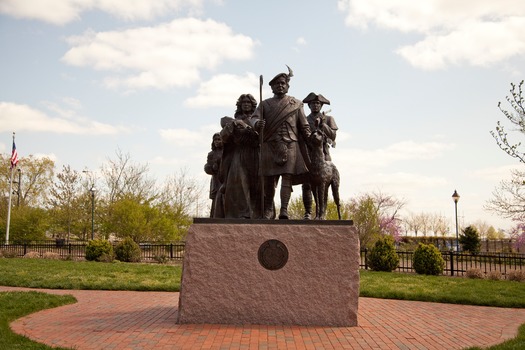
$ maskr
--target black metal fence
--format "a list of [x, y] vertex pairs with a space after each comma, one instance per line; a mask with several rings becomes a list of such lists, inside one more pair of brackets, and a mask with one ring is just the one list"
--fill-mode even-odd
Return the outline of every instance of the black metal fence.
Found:
[[[481, 253], [477, 254], [463, 253], [458, 253], [451, 251], [440, 252], [446, 263], [444, 271], [444, 275], [459, 276], [463, 276], [469, 269], [479, 269], [485, 274], [494, 271], [498, 271], [505, 277], [510, 271], [521, 270], [525, 270], [525, 254], [515, 253]], [[414, 251], [397, 251], [400, 260], [398, 268], [394, 271], [405, 272], [415, 272], [412, 263]], [[368, 269], [367, 260], [368, 249], [361, 250], [361, 263], [360, 267], [364, 269]]]
[[[20, 243], [4, 244], [0, 245], [0, 249], [6, 255], [18, 257], [22, 257], [31, 252], [37, 252], [41, 256], [47, 253], [56, 253], [60, 258], [81, 259], [85, 258], [85, 253], [87, 242], [71, 242], [67, 243], [61, 240], [55, 241], [47, 241], [24, 243]], [[182, 261], [184, 254], [184, 243], [141, 243], [140, 246], [142, 254], [142, 262], [155, 262]], [[116, 244], [112, 245], [115, 249]]]
[[[525, 254], [515, 253], [488, 253], [470, 254], [462, 252], [458, 253], [451, 251], [442, 251], [442, 255], [446, 263], [444, 274], [454, 276], [463, 276], [469, 269], [478, 269], [486, 274], [492, 271], [498, 271], [505, 277], [510, 271], [525, 270]], [[37, 252], [42, 257], [47, 253], [54, 253], [62, 258], [79, 259], [84, 259], [87, 242], [66, 242], [62, 240], [55, 241], [47, 241], [23, 243], [0, 244], [0, 250], [5, 255], [22, 257], [31, 252]], [[185, 242], [175, 243], [160, 243], [152, 242], [139, 244], [141, 249], [143, 262], [154, 262], [183, 261]], [[397, 253], [400, 259], [399, 266], [395, 271], [402, 272], [415, 272], [412, 265], [413, 251], [404, 251], [398, 250]], [[360, 267], [368, 270], [367, 259], [368, 249], [363, 249], [360, 255]]]

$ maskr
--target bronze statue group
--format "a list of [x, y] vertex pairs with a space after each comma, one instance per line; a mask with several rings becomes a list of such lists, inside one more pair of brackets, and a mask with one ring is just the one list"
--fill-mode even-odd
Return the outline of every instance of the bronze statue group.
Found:
[[[212, 177], [210, 184], [210, 198], [212, 202], [210, 217], [215, 218], [276, 219], [288, 219], [288, 207], [293, 185], [302, 185], [302, 194], [305, 211], [304, 219], [325, 219], [328, 186], [332, 186], [332, 191], [339, 213], [339, 174], [331, 161], [329, 147], [335, 147], [337, 127], [334, 118], [321, 111], [323, 105], [331, 102], [320, 94], [311, 93], [301, 101], [288, 95], [289, 83], [293, 73], [289, 68], [289, 73], [279, 73], [269, 83], [274, 96], [264, 100], [258, 106], [256, 100], [251, 94], [243, 94], [238, 98], [234, 118], [224, 116], [221, 120], [221, 131], [213, 135], [212, 145], [203, 170]], [[275, 211], [274, 197], [279, 179], [281, 178], [279, 215]], [[309, 106], [311, 113], [306, 117], [303, 107], [303, 102]], [[312, 217], [313, 197], [316, 201], [316, 214]]]

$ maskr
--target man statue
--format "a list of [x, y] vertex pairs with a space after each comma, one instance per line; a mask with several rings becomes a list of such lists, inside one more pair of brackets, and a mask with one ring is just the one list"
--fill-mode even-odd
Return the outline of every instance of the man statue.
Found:
[[273, 202], [276, 185], [280, 175], [281, 181], [280, 197], [281, 205], [279, 219], [288, 219], [288, 205], [292, 190], [292, 179], [297, 175], [305, 174], [309, 171], [307, 166], [308, 158], [305, 143], [310, 134], [310, 128], [303, 110], [303, 103], [295, 98], [287, 95], [290, 78], [294, 75], [289, 68], [289, 74], [281, 73], [277, 75], [269, 82], [274, 96], [261, 102], [255, 111], [251, 119], [252, 124], [262, 135], [260, 172], [264, 178], [264, 201], [263, 218], [268, 219], [272, 218], [273, 210]]
[[[323, 152], [326, 160], [331, 162], [330, 152], [329, 150], [330, 146], [335, 147], [335, 143], [336, 133], [338, 129], [334, 118], [325, 114], [321, 110], [324, 104], [330, 105], [330, 101], [322, 95], [311, 92], [302, 102], [307, 104], [311, 112], [306, 118], [312, 131], [315, 129], [317, 125], [321, 126], [323, 132], [326, 137], [323, 143]], [[312, 207], [312, 193], [310, 184], [306, 182], [302, 186], [302, 192], [303, 202], [305, 209], [304, 219], [311, 219]]]

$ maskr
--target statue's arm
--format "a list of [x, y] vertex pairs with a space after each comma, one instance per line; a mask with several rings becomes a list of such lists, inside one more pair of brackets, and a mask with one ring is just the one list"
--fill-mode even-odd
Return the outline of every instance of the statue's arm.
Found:
[[213, 156], [213, 152], [209, 152], [207, 157], [207, 161], [204, 167], [204, 171], [209, 175], [213, 175], [217, 174], [218, 169], [216, 163]]

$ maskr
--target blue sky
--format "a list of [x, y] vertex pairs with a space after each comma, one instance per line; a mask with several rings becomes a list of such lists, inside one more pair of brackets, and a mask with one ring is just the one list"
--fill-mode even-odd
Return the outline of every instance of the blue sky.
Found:
[[16, 132], [18, 155], [43, 155], [55, 160], [58, 170], [67, 163], [77, 170], [96, 170], [119, 149], [130, 154], [134, 161], [149, 164], [150, 172], [159, 182], [183, 169], [203, 183], [205, 199], [208, 176], [202, 171], [213, 133], [219, 130], [220, 117], [233, 115], [238, 95], [249, 92], [258, 98], [259, 74], [264, 76], [263, 98], [271, 97], [267, 81], [290, 66], [294, 71], [289, 94], [301, 99], [313, 91], [331, 99], [330, 109], [339, 126], [336, 148], [332, 150], [333, 159], [342, 174], [341, 196], [344, 200], [369, 191], [379, 191], [407, 201], [403, 214], [424, 212], [443, 215], [454, 228], [454, 206], [451, 196], [455, 188], [461, 196], [458, 209], [463, 226], [481, 220], [501, 229], [513, 224], [482, 209], [495, 187], [520, 165], [500, 151], [489, 132], [498, 120], [505, 120], [496, 105], [508, 95], [511, 82], [517, 83], [525, 77], [525, 5], [522, 1], [366, 0], [319, 1], [163, 0], [89, 0], [35, 1], [0, 0], [0, 152], [10, 153], [12, 131]]

